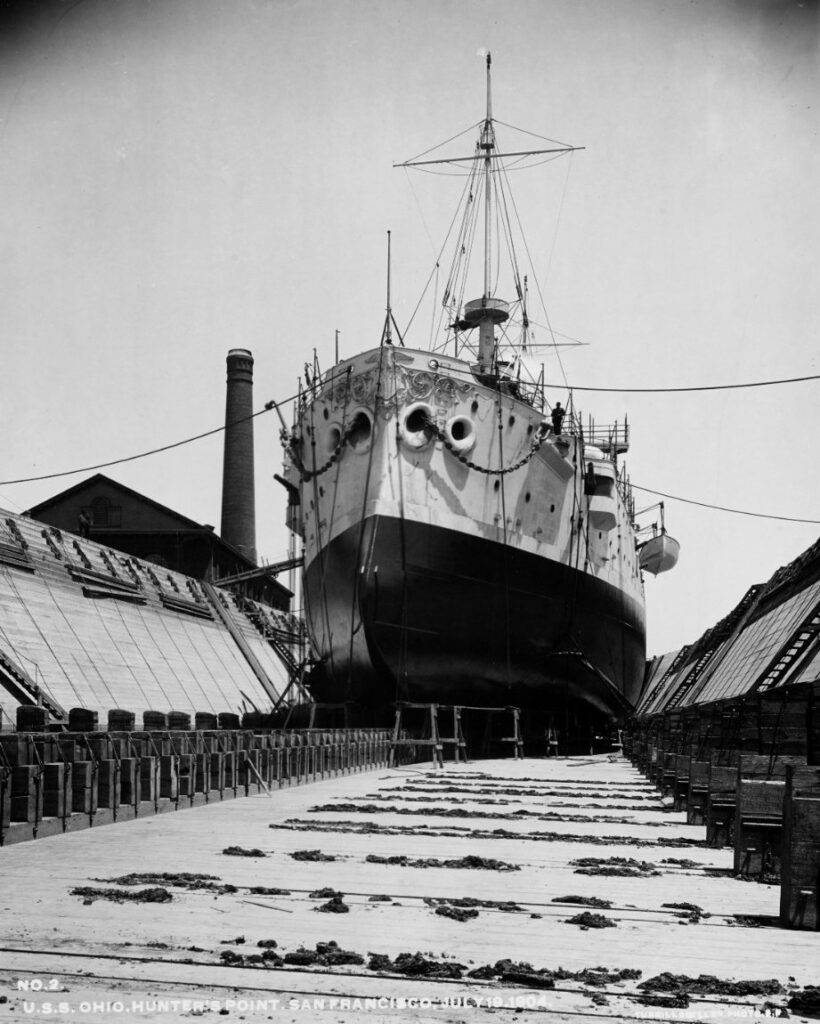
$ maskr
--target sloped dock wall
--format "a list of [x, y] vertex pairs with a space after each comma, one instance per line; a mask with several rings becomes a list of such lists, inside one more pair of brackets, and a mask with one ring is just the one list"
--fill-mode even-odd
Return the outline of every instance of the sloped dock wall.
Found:
[[[127, 709], [139, 716], [147, 710], [221, 713], [269, 709], [287, 687], [289, 672], [261, 630], [227, 589], [205, 586], [192, 578], [24, 517], [0, 512], [0, 703], [2, 728], [12, 728], [18, 703], [44, 703], [55, 721], [66, 721], [68, 708], [79, 707], [98, 712], [103, 720], [110, 709]], [[290, 614], [268, 608], [269, 626], [285, 636], [299, 634], [299, 622]]]

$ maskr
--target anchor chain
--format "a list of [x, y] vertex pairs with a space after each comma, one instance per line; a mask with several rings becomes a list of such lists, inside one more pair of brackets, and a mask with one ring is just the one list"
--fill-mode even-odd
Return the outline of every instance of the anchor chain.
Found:
[[342, 436], [327, 461], [319, 468], [312, 470], [306, 468], [297, 448], [298, 442], [282, 430], [281, 437], [283, 445], [299, 471], [301, 482], [307, 482], [321, 475], [337, 462], [344, 448], [348, 443], [353, 432], [354, 424], [351, 424]]
[[545, 435], [539, 431], [532, 440], [529, 451], [523, 458], [513, 465], [502, 469], [494, 469], [483, 467], [473, 462], [460, 453], [449, 440], [444, 432], [433, 422], [428, 419], [424, 430], [438, 440], [462, 463], [470, 468], [486, 475], [504, 476], [521, 468], [529, 462], [539, 449]]
[[[469, 468], [487, 475], [503, 476], [516, 471], [526, 465], [534, 456], [541, 446], [545, 435], [539, 430], [531, 442], [529, 451], [516, 463], [505, 468], [495, 469], [480, 466], [463, 455], [451, 442], [443, 431], [432, 421], [428, 419], [423, 431], [440, 442], [456, 459]], [[337, 462], [344, 448], [348, 444], [353, 432], [352, 424], [340, 439], [327, 461], [315, 470], [307, 470], [297, 449], [295, 439], [282, 433], [282, 443], [296, 465], [302, 482], [307, 482], [323, 474]]]

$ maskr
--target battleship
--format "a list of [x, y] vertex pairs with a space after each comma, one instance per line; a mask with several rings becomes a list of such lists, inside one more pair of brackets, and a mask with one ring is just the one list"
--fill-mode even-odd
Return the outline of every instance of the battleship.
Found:
[[445, 163], [463, 170], [465, 185], [451, 240], [454, 255], [441, 306], [441, 333], [428, 348], [412, 348], [392, 315], [388, 268], [387, 315], [379, 344], [322, 372], [315, 364], [301, 383], [292, 426], [281, 425], [286, 464], [280, 481], [289, 489], [288, 524], [304, 546], [303, 592], [306, 621], [315, 661], [307, 681], [313, 699], [386, 707], [397, 701], [520, 707], [546, 713], [569, 711], [620, 721], [635, 707], [645, 670], [644, 571], [663, 572], [677, 562], [678, 544], [657, 523], [648, 538], [639, 529], [629, 480], [619, 458], [630, 448], [627, 422], [599, 425], [577, 413], [571, 394], [532, 371], [533, 342], [526, 277], [519, 268], [507, 170], [514, 160], [573, 152], [574, 146], [554, 145], [523, 151], [500, 147], [492, 112], [491, 57], [486, 55], [486, 109], [472, 156], [406, 161], [405, 167]]

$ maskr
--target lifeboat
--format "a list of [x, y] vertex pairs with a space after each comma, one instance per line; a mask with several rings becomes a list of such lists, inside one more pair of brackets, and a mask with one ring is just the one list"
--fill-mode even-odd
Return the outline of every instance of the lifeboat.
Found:
[[667, 571], [675, 567], [679, 558], [680, 543], [664, 532], [653, 537], [639, 548], [639, 564], [641, 569], [654, 575]]

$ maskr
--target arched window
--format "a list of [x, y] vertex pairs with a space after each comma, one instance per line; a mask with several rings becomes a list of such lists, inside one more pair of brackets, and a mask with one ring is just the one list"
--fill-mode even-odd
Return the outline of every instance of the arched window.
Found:
[[107, 497], [99, 495], [92, 499], [90, 504], [82, 510], [89, 519], [93, 528], [109, 528], [121, 526], [122, 507], [113, 505]]
[[91, 511], [92, 524], [96, 527], [105, 527], [109, 525], [111, 502], [105, 497], [99, 496], [92, 499], [90, 507]]

